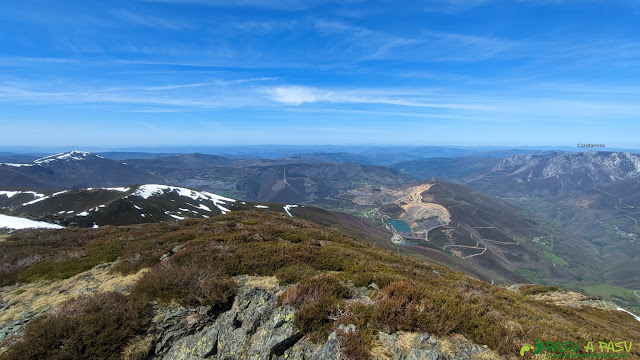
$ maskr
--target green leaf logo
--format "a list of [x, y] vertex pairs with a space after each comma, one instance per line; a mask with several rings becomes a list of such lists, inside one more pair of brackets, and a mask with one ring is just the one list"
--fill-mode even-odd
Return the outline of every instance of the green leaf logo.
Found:
[[534, 349], [532, 346], [528, 344], [524, 344], [521, 349], [520, 351], [520, 355], [523, 356], [524, 356], [525, 352], [527, 352]]

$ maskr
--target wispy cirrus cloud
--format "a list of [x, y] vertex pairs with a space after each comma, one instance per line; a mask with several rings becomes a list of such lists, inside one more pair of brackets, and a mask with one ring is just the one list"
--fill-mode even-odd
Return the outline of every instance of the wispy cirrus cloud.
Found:
[[437, 1], [432, 1], [425, 5], [424, 10], [428, 12], [434, 12], [455, 13], [465, 11], [480, 6], [484, 5], [495, 0], [435, 0]]
[[409, 37], [371, 29], [366, 27], [356, 26], [343, 21], [315, 19], [312, 22], [316, 31], [325, 36], [340, 36], [332, 46], [352, 52], [360, 51], [365, 58], [392, 59], [410, 59], [414, 61], [444, 62], [448, 61], [471, 62], [481, 61], [502, 56], [514, 56], [521, 45], [518, 41], [501, 39], [496, 37], [447, 32], [435, 31], [425, 28], [418, 30]]
[[342, 51], [346, 50], [351, 53], [356, 52], [361, 52], [365, 57], [376, 58], [386, 57], [390, 51], [398, 48], [420, 44], [424, 40], [403, 36], [395, 35], [380, 31], [373, 30], [365, 27], [353, 25], [342, 21], [329, 20], [323, 19], [313, 19], [312, 21], [315, 31], [325, 36], [340, 36], [340, 38], [334, 39], [335, 43], [331, 46], [339, 46]]
[[146, 15], [144, 15], [121, 9], [111, 13], [116, 17], [127, 22], [137, 25], [156, 29], [179, 30], [188, 30], [193, 28], [193, 23], [186, 21], [179, 21], [175, 19]]
[[256, 96], [256, 92], [250, 84], [260, 82], [267, 82], [276, 79], [268, 77], [225, 80], [215, 80], [208, 82], [158, 85], [154, 86], [142, 85], [131, 85], [127, 86], [117, 85], [94, 86], [90, 85], [41, 82], [19, 82], [7, 81], [0, 83], [0, 103], [29, 104], [35, 105], [66, 104], [75, 104], [79, 105], [94, 104], [112, 105], [120, 108], [124, 106], [131, 111], [136, 112], [147, 109], [153, 109], [155, 113], [161, 110], [179, 109], [185, 111], [208, 109], [234, 108], [265, 105], [264, 97]]
[[[259, 0], [139, 0], [145, 2], [166, 3], [182, 5], [199, 5], [217, 7], [246, 7], [269, 8], [288, 10], [304, 10], [328, 3], [344, 3], [345, 0], [340, 2], [333, 0], [273, 0], [269, 1]], [[350, 0], [345, 1], [350, 3], [359, 1]]]

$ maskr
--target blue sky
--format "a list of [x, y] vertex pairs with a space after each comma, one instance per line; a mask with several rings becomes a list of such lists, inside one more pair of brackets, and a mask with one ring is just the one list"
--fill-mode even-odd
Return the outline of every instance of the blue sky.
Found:
[[321, 144], [491, 145], [574, 146], [579, 142], [603, 143], [610, 147], [640, 147], [640, 0], [503, 0], [364, 1], [286, 0], [152, 0], [74, 1], [24, 0], [3, 2], [0, 18], [0, 144], [7, 146], [141, 146], [174, 145]]

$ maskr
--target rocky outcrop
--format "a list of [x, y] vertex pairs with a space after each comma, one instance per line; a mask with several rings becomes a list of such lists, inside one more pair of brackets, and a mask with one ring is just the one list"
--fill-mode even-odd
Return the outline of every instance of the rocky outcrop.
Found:
[[395, 360], [416, 360], [423, 359], [427, 360], [466, 359], [480, 359], [487, 358], [496, 359], [501, 357], [484, 346], [473, 344], [461, 336], [455, 336], [444, 338], [433, 336], [427, 333], [418, 334], [414, 333], [410, 333], [388, 334], [380, 331], [378, 337], [384, 348], [388, 349], [391, 352], [389, 358]]
[[[169, 326], [165, 320], [156, 327], [168, 326], [164, 332], [156, 335], [159, 340], [150, 352], [149, 358], [167, 360], [191, 360], [206, 359], [229, 360], [243, 359], [256, 360], [311, 360], [344, 359], [339, 332], [346, 333], [357, 331], [355, 325], [342, 325], [335, 331], [331, 333], [323, 344], [315, 344], [306, 339], [294, 323], [295, 309], [290, 306], [276, 306], [278, 297], [284, 289], [277, 286], [271, 288], [247, 285], [246, 277], [237, 278], [242, 284], [231, 308], [206, 325], [191, 333], [185, 321], [188, 311], [180, 312], [184, 320], [174, 321], [181, 316], [167, 317], [173, 325]], [[429, 359], [479, 359], [491, 353], [491, 358], [499, 358], [496, 354], [484, 347], [472, 344], [461, 336], [446, 338], [440, 338], [426, 334], [407, 333], [391, 334], [379, 332], [378, 359], [408, 360]]]
[[165, 353], [164, 348], [156, 348], [156, 356], [166, 360], [199, 359], [209, 358], [213, 356], [217, 359], [269, 359], [282, 355], [303, 337], [293, 323], [294, 315], [294, 309], [289, 306], [276, 307], [277, 298], [280, 292], [279, 287], [271, 289], [247, 286], [242, 286], [230, 310], [223, 313], [214, 321], [194, 334], [183, 337], [174, 342]]

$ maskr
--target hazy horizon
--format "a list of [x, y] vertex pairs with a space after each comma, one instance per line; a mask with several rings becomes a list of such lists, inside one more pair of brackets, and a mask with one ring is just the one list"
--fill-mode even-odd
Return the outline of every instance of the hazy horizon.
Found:
[[0, 146], [0, 154], [48, 154], [63, 153], [71, 151], [84, 151], [96, 153], [122, 152], [158, 154], [179, 154], [198, 153], [216, 155], [237, 155], [241, 154], [255, 156], [254, 152], [271, 151], [271, 158], [275, 154], [285, 153], [287, 157], [313, 153], [373, 153], [387, 149], [392, 149], [402, 151], [408, 151], [420, 149], [465, 150], [471, 153], [485, 153], [512, 150], [535, 151], [554, 151], [569, 152], [602, 151], [640, 152], [639, 148], [582, 148], [566, 146], [529, 146], [525, 145], [505, 146], [493, 145], [479, 146], [451, 145], [408, 145], [404, 144], [366, 145], [355, 144], [347, 145], [335, 145], [331, 144], [317, 145], [261, 144], [257, 145], [240, 145], [218, 146], [196, 145], [134, 146]]

